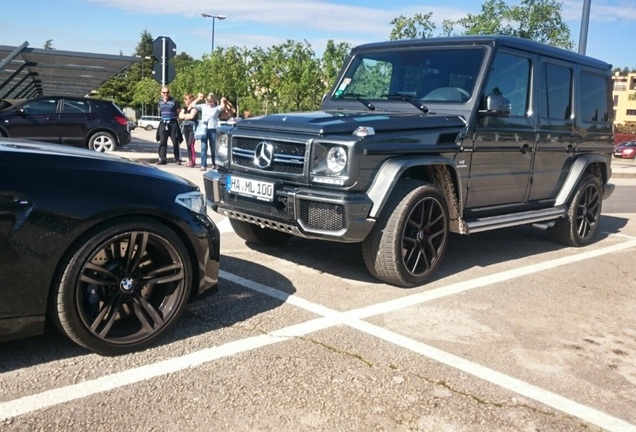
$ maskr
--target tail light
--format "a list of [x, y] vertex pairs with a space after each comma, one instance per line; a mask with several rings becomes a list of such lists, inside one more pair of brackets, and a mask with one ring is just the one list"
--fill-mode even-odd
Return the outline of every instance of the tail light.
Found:
[[123, 116], [117, 115], [115, 116], [115, 120], [123, 126], [128, 126], [129, 122], [127, 118]]

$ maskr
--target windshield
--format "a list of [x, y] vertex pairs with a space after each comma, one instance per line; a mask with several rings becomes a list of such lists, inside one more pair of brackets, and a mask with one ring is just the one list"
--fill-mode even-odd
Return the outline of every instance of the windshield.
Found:
[[354, 58], [332, 96], [333, 99], [382, 100], [418, 101], [423, 102], [464, 103], [470, 99], [475, 87], [476, 79], [485, 56], [485, 49], [481, 47], [464, 47], [460, 48], [436, 47], [425, 49], [362, 53]]

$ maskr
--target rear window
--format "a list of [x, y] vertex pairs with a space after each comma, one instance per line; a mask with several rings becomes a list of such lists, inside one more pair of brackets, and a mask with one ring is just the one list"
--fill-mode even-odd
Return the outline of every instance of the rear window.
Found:
[[77, 114], [90, 113], [90, 106], [87, 100], [75, 100], [65, 99], [63, 106], [63, 112], [67, 114]]
[[605, 76], [595, 74], [588, 72], [582, 72], [580, 77], [581, 85], [580, 84], [581, 97], [579, 103], [580, 114], [582, 121], [591, 123], [598, 122], [608, 122], [610, 118], [610, 107], [608, 89], [608, 83]]

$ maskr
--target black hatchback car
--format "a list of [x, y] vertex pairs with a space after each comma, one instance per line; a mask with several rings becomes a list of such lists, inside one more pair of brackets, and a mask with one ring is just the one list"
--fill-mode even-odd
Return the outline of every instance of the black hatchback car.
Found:
[[[206, 200], [198, 187], [185, 179], [150, 166], [115, 156], [61, 146], [6, 139], [0, 139], [0, 342], [42, 334], [47, 317], [68, 337], [85, 348], [106, 355], [124, 353], [145, 347], [166, 331], [182, 313], [188, 301], [217, 285], [219, 271], [219, 231], [206, 214]], [[96, 183], [101, 185], [98, 190], [89, 186]]]
[[31, 99], [19, 101], [4, 101], [0, 106], [0, 136], [12, 138], [21, 138], [88, 148], [100, 152], [110, 152], [121, 146], [128, 144], [131, 139], [129, 121], [119, 108], [111, 101], [88, 98], [52, 96], [42, 96]]

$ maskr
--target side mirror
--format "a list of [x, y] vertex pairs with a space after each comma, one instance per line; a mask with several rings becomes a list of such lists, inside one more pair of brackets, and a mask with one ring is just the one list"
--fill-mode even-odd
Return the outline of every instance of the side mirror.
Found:
[[486, 110], [479, 110], [479, 115], [484, 116], [509, 117], [511, 113], [511, 105], [510, 100], [500, 95], [492, 94], [486, 97]]

